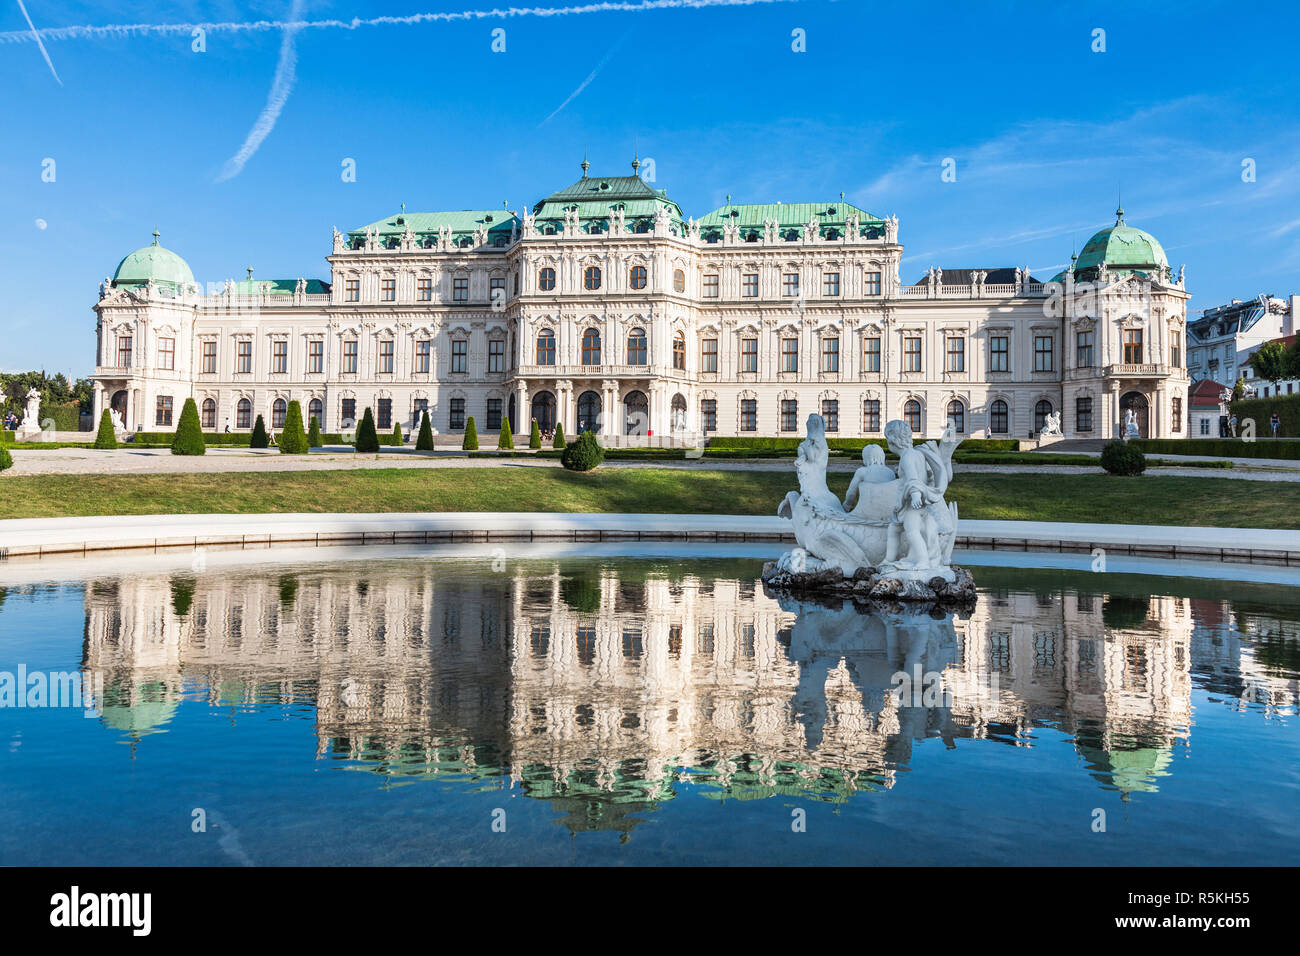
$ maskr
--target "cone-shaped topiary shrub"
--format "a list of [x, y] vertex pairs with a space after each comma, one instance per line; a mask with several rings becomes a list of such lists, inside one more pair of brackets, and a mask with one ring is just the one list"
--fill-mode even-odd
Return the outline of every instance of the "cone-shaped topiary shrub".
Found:
[[502, 422], [498, 444], [498, 449], [513, 449], [514, 447], [512, 428], [509, 418], [505, 417]]
[[1116, 439], [1104, 445], [1101, 454], [1101, 465], [1107, 472], [1114, 475], [1135, 476], [1143, 473], [1146, 466], [1145, 455], [1135, 446]]
[[307, 436], [308, 448], [318, 448], [323, 447], [323, 441], [318, 419], [314, 415], [310, 421]]
[[542, 446], [540, 429], [536, 419], [532, 419], [529, 446], [532, 449], [540, 449]]
[[600, 465], [604, 459], [604, 450], [600, 445], [595, 433], [590, 431], [583, 431], [576, 442], [566, 448], [561, 457], [561, 462], [564, 468], [576, 471], [589, 471]]
[[263, 416], [259, 414], [256, 419], [250, 438], [249, 448], [253, 448], [264, 449], [269, 447], [269, 437], [265, 425]]
[[171, 448], [171, 454], [191, 456], [205, 454], [205, 446], [197, 406], [194, 399], [190, 397], [185, 400]]
[[467, 420], [462, 449], [471, 451], [479, 449], [475, 420], [472, 415]]
[[552, 447], [555, 449], [565, 449], [566, 443], [563, 430], [562, 423], [557, 422]]
[[11, 454], [2, 441], [0, 441], [0, 472], [11, 467], [13, 463]]
[[405, 443], [405, 437], [400, 424], [400, 423], [394, 425], [392, 436], [393, 441], [391, 442], [397, 447], [402, 447]]
[[355, 441], [355, 450], [360, 453], [378, 453], [380, 448], [372, 411], [367, 406], [364, 411], [362, 420], [357, 429]]
[[119, 448], [109, 409], [105, 408], [102, 413], [96, 438], [92, 446], [97, 449], [114, 449]]
[[310, 447], [308, 437], [304, 430], [301, 407], [299, 401], [291, 400], [288, 406], [284, 426], [278, 440], [279, 449], [282, 454], [308, 454]]
[[421, 422], [416, 444], [416, 451], [434, 451], [434, 442], [430, 420], [427, 411], [422, 413]]

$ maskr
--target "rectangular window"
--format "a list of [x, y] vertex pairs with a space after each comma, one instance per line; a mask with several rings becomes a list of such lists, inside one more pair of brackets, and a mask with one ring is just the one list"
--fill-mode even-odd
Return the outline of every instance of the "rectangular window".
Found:
[[391, 340], [384, 340], [379, 343], [379, 347], [378, 372], [385, 374], [391, 374], [394, 370], [394, 357], [395, 343]]
[[864, 273], [864, 294], [868, 296], [877, 296], [881, 294], [881, 272], [877, 271], [868, 271]]
[[1170, 365], [1175, 368], [1181, 367], [1182, 352], [1181, 347], [1181, 334], [1175, 330], [1170, 333]]
[[791, 373], [798, 371], [798, 342], [796, 338], [782, 338], [781, 343], [781, 371]]
[[822, 343], [822, 360], [821, 369], [823, 373], [839, 373], [839, 347], [840, 343], [838, 338], [823, 338]]
[[701, 347], [701, 372], [716, 373], [718, 370], [718, 340], [714, 338], [702, 340]]
[[487, 403], [486, 428], [490, 431], [499, 431], [502, 426], [502, 399], [498, 398], [488, 398]]
[[798, 430], [798, 417], [797, 400], [791, 399], [782, 399], [780, 403], [780, 427], [781, 431], [793, 432]]
[[126, 368], [132, 366], [132, 348], [133, 340], [131, 336], [119, 336], [117, 339], [117, 367]]
[[946, 371], [959, 373], [965, 371], [965, 338], [961, 336], [949, 336], [947, 340]]
[[341, 400], [340, 409], [341, 416], [340, 420], [342, 427], [349, 429], [356, 425], [356, 400], [353, 398], [345, 398]]
[[467, 358], [467, 348], [468, 344], [466, 340], [453, 340], [452, 344], [451, 365], [451, 372], [456, 373], [464, 373], [468, 371]]
[[863, 431], [871, 433], [878, 433], [881, 429], [881, 404], [879, 399], [865, 399], [863, 409]]
[[456, 431], [463, 430], [465, 426], [465, 398], [450, 398], [449, 426], [451, 430]]
[[159, 337], [159, 370], [175, 370], [175, 338], [171, 337]]
[[705, 274], [703, 277], [703, 296], [707, 298], [717, 298], [719, 295], [719, 276], [716, 274]]
[[412, 418], [413, 428], [418, 429], [422, 426], [423, 416], [427, 413], [428, 407], [428, 399], [414, 399], [412, 406]]
[[[1181, 396], [1173, 396], [1171, 399], [1171, 428], [1174, 433], [1181, 433], [1183, 421], [1183, 404]], [[1291, 386], [1288, 384], [1288, 393], [1290, 393]]]
[[354, 374], [357, 372], [358, 364], [358, 342], [355, 340], [348, 340], [343, 342], [342, 372]]
[[1091, 432], [1093, 428], [1092, 419], [1093, 413], [1091, 397], [1077, 397], [1076, 402], [1075, 432]]
[[381, 398], [377, 400], [376, 427], [378, 430], [387, 431], [392, 429], [392, 400], [389, 398]]
[[1076, 336], [1076, 368], [1088, 368], [1094, 366], [1094, 331], [1079, 331]]
[[823, 276], [824, 283], [823, 292], [824, 296], [839, 296], [840, 292], [840, 273], [836, 272], [826, 272]]
[[717, 403], [715, 399], [704, 399], [701, 403], [701, 420], [702, 430], [706, 432], [712, 432], [717, 430]]
[[453, 277], [453, 300], [459, 302], [468, 301], [468, 285], [469, 281], [468, 277]]
[[904, 342], [904, 363], [903, 372], [920, 372], [922, 368], [921, 337], [905, 337]]
[[822, 400], [821, 407], [821, 413], [825, 423], [826, 432], [838, 432], [838, 400], [829, 400]]
[[433, 297], [433, 284], [431, 278], [421, 278], [417, 280], [417, 297], [419, 301], [431, 301]]
[[351, 302], [355, 302], [359, 301], [360, 283], [359, 279], [347, 279], [345, 282], [345, 301]]
[[1049, 372], [1053, 370], [1053, 336], [1034, 336], [1034, 344], [1035, 364], [1033, 369], [1037, 372]]
[[308, 373], [323, 373], [324, 351], [324, 344], [323, 340], [313, 340], [308, 342]]
[[171, 396], [158, 396], [156, 400], [156, 426], [169, 427], [172, 425], [173, 406], [173, 400]]
[[1009, 372], [1009, 340], [1007, 336], [996, 335], [990, 337], [990, 358], [989, 371], [994, 372]]
[[253, 345], [251, 340], [240, 340], [237, 346], [237, 372], [248, 374], [252, 372], [252, 355]]
[[206, 374], [215, 374], [217, 371], [217, 342], [213, 340], [207, 340], [202, 343], [202, 372]]
[[276, 374], [287, 374], [288, 370], [287, 366], [288, 360], [288, 344], [287, 340], [277, 340], [272, 343], [272, 372]]
[[499, 373], [504, 371], [504, 360], [505, 344], [504, 340], [489, 340], [488, 367], [488, 373]]
[[1123, 337], [1123, 364], [1143, 364], [1143, 333], [1141, 329], [1124, 330]]
[[865, 372], [877, 373], [881, 372], [881, 339], [877, 337], [869, 337], [864, 340], [864, 355], [863, 368]]
[[505, 277], [490, 277], [489, 284], [490, 302], [499, 309], [504, 309], [506, 297], [506, 282]]
[[752, 432], [757, 430], [757, 413], [756, 409], [757, 403], [756, 399], [742, 399], [740, 403], [740, 430], [745, 431]]
[[1210, 434], [1210, 420], [1204, 417], [1200, 419], [1200, 435], [1207, 436]]
[[418, 373], [423, 373], [427, 374], [430, 370], [431, 362], [431, 340], [421, 340], [416, 343], [415, 370]]
[[758, 368], [758, 340], [755, 338], [747, 338], [742, 340], [741, 345], [741, 371], [753, 373], [757, 372]]
[[381, 280], [381, 299], [384, 301], [395, 301], [396, 297], [396, 278], [385, 278]]
[[757, 297], [759, 293], [759, 276], [755, 273], [747, 273], [743, 275], [742, 290], [743, 297]]
[[796, 297], [799, 293], [799, 275], [796, 273], [788, 273], [783, 275], [783, 296]]

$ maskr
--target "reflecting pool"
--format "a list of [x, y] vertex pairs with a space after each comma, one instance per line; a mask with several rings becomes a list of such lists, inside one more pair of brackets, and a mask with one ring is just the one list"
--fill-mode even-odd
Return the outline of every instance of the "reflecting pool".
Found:
[[[1008, 567], [974, 567], [980, 598], [971, 616], [814, 603], [764, 593], [760, 557], [441, 558], [424, 553], [345, 560], [145, 571], [0, 586], [0, 778], [0, 864], [103, 864], [826, 863], [845, 864], [1296, 864], [1300, 859], [1295, 813], [1300, 803], [1300, 589], [1275, 584]], [[52, 706], [18, 678], [81, 672], [97, 697], [88, 707]]]

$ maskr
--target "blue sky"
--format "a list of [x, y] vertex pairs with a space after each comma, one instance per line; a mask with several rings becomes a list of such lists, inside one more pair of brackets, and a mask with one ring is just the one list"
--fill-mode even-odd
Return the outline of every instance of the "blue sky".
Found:
[[[283, 22], [297, 2], [306, 21], [343, 21], [299, 30], [276, 91], [283, 108], [238, 173], [222, 180], [273, 95], [284, 30], [212, 28], [196, 54], [189, 30], [46, 35], [47, 65], [16, 0], [0, 0], [0, 177], [0, 370], [39, 368], [81, 376], [92, 371], [96, 285], [157, 228], [203, 283], [243, 277], [327, 277], [331, 228], [352, 229], [398, 210], [522, 207], [577, 179], [584, 148], [596, 174], [628, 174], [634, 146], [655, 164], [655, 183], [696, 217], [724, 202], [823, 201], [840, 195], [878, 215], [899, 215], [906, 282], [930, 267], [1029, 266], [1045, 279], [1109, 221], [1121, 188], [1128, 221], [1161, 239], [1175, 268], [1185, 262], [1195, 310], [1240, 297], [1300, 290], [1300, 78], [1287, 59], [1297, 43], [1297, 13], [1227, 4], [908, 4], [815, 0], [637, 11], [609, 10], [346, 27], [355, 18], [493, 9], [470, 0], [402, 0], [382, 5], [326, 0], [154, 4], [24, 1], [38, 31], [85, 25]], [[342, 182], [340, 163], [356, 160], [357, 182]], [[506, 52], [492, 52], [492, 29], [505, 28]], [[957, 181], [941, 181], [943, 160], [956, 160]], [[1242, 160], [1255, 160], [1256, 182], [1242, 182]], [[806, 53], [791, 50], [795, 29], [806, 31]], [[55, 182], [41, 181], [44, 159], [55, 159]], [[1104, 54], [1091, 51], [1097, 28], [1106, 30]], [[528, 0], [555, 9], [565, 0]]]

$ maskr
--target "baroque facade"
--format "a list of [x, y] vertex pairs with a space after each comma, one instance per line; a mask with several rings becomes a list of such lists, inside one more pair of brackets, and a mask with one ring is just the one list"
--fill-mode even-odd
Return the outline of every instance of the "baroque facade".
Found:
[[346, 432], [369, 406], [381, 430], [414, 430], [427, 409], [436, 433], [459, 433], [473, 415], [480, 430], [497, 431], [506, 415], [516, 433], [562, 424], [567, 435], [592, 428], [609, 444], [693, 443], [710, 436], [799, 435], [809, 412], [825, 416], [831, 436], [879, 436], [887, 420], [902, 418], [920, 435], [936, 436], [950, 423], [963, 435], [1025, 439], [1041, 431], [1048, 414], [1059, 412], [1066, 437], [1113, 438], [1131, 406], [1146, 437], [1186, 435], [1186, 286], [1155, 238], [1118, 220], [1094, 236], [1064, 272], [1044, 283], [1022, 268], [932, 268], [913, 285], [902, 282], [898, 219], [877, 217], [846, 202], [726, 204], [696, 220], [639, 176], [592, 177], [584, 160], [582, 178], [518, 214], [508, 209], [399, 214], [333, 238], [330, 280], [244, 280], [203, 291], [182, 258], [155, 242], [127, 256], [99, 291], [95, 415], [114, 407], [130, 431], [172, 430], [185, 397], [195, 397], [205, 430], [249, 430], [259, 414], [276, 430], [292, 398], [328, 432]]

